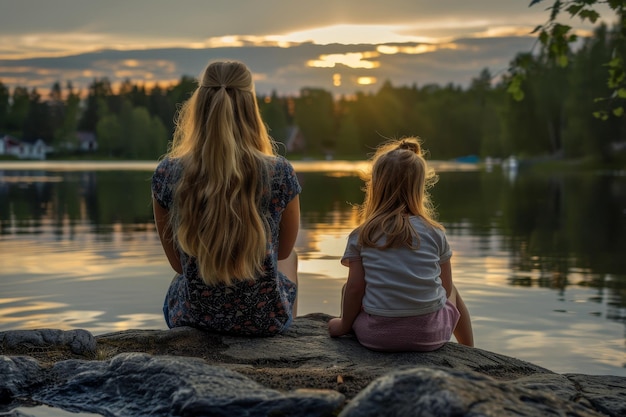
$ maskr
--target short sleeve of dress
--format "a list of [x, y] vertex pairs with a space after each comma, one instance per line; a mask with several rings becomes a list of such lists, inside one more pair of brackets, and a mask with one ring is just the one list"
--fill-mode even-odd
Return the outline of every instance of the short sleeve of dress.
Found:
[[341, 264], [345, 266], [349, 266], [349, 262], [352, 261], [361, 260], [361, 248], [358, 244], [358, 234], [356, 230], [350, 233], [344, 254], [341, 260]]
[[278, 157], [276, 169], [281, 179], [279, 187], [280, 189], [279, 197], [282, 208], [286, 207], [288, 203], [301, 193], [302, 189], [300, 185], [294, 169], [291, 163], [282, 157]]
[[171, 208], [173, 200], [174, 187], [178, 179], [180, 171], [174, 161], [168, 158], [161, 161], [157, 166], [153, 174], [151, 184], [152, 194], [154, 198], [160, 206], [168, 210]]

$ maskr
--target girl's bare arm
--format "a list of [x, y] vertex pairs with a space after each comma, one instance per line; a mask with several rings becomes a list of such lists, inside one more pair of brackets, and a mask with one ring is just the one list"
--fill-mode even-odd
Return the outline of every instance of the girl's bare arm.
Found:
[[440, 275], [441, 281], [442, 279], [442, 284], [446, 291], [446, 296], [449, 298], [452, 292], [453, 285], [451, 265], [450, 259], [440, 264], [441, 271]]
[[469, 312], [460, 294], [454, 284], [452, 278], [451, 264], [449, 260], [439, 265], [441, 266], [441, 274], [440, 276], [448, 298], [457, 308], [460, 314], [460, 318], [454, 331], [454, 335], [459, 343], [469, 346], [474, 346], [473, 331]]
[[349, 269], [348, 280], [344, 287], [342, 301], [342, 313], [341, 318], [333, 318], [328, 322], [329, 333], [331, 337], [337, 337], [348, 333], [352, 330], [352, 326], [361, 309], [363, 296], [364, 296], [366, 283], [365, 283], [363, 266], [361, 260], [353, 260], [349, 262]]

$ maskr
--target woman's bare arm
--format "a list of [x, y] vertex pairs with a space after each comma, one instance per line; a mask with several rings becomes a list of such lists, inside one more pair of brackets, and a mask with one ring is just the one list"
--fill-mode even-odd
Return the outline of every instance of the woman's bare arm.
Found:
[[300, 225], [300, 208], [299, 197], [297, 194], [287, 205], [282, 214], [280, 225], [279, 236], [278, 259], [281, 260], [286, 259], [291, 253], [295, 244]]

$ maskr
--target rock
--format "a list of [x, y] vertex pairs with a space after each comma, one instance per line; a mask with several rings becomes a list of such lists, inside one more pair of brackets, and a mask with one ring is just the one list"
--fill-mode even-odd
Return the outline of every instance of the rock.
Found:
[[626, 416], [626, 378], [614, 376], [594, 376], [578, 374], [567, 374], [567, 378], [577, 387], [581, 396], [591, 403], [592, 407], [605, 414], [611, 416]]
[[427, 368], [418, 368], [401, 371], [395, 371], [377, 379], [364, 390], [340, 413], [338, 417], [440, 417], [473, 416], [497, 417], [510, 416], [526, 416], [530, 417], [550, 415], [568, 417], [601, 417], [601, 414], [574, 402], [563, 400], [549, 392], [541, 393], [524, 389], [516, 384], [501, 382], [478, 374], [458, 371]]
[[[423, 411], [418, 414], [392, 414], [399, 410], [424, 410], [437, 410], [455, 415], [539, 415], [546, 414], [576, 416], [625, 416], [626, 378], [609, 376], [561, 375], [527, 362], [495, 353], [451, 343], [434, 352], [380, 353], [363, 348], [352, 335], [334, 339], [328, 337], [326, 324], [330, 316], [316, 313], [297, 318], [288, 333], [270, 338], [247, 338], [208, 333], [192, 328], [180, 328], [169, 330], [130, 330], [95, 336], [95, 347], [79, 349], [52, 343], [44, 343], [35, 350], [30, 339], [28, 357], [14, 356], [24, 354], [24, 343], [5, 342], [19, 340], [13, 332], [0, 333], [0, 355], [6, 355], [0, 362], [1, 375], [11, 375], [0, 382], [0, 414], [30, 400], [74, 411], [91, 411], [110, 416], [173, 415], [206, 415], [222, 409], [247, 411], [254, 415], [265, 415], [272, 410], [272, 415], [323, 415], [362, 416], [371, 415], [372, 403], [388, 397], [390, 404], [381, 415], [430, 415]], [[89, 406], [96, 398], [100, 408]]]
[[127, 416], [188, 416], [205, 415], [230, 417], [242, 415], [259, 416], [276, 415], [305, 416], [328, 416], [344, 402], [344, 396], [335, 391], [296, 390], [286, 393], [266, 388], [240, 374], [221, 367], [209, 365], [201, 359], [169, 356], [155, 356], [142, 353], [124, 353], [104, 362], [69, 360], [56, 364], [50, 372], [55, 383], [37, 390], [30, 396], [36, 401], [59, 408], [80, 410], [104, 415]]
[[2, 380], [0, 383], [0, 404], [11, 404], [14, 399], [25, 393], [27, 393], [32, 385], [42, 380], [42, 372], [39, 364], [34, 358], [19, 356], [14, 357], [4, 356], [0, 356], [0, 375], [2, 375]]
[[0, 345], [7, 350], [28, 353], [39, 350], [46, 350], [58, 348], [67, 348], [73, 353], [79, 355], [87, 355], [95, 353], [96, 347], [96, 341], [94, 337], [90, 332], [81, 329], [65, 331], [53, 329], [41, 329], [37, 330], [21, 330], [4, 332], [0, 332]]

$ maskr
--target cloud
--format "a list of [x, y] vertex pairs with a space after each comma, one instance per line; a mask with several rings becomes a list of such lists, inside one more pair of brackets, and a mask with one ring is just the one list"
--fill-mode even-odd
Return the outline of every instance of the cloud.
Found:
[[[548, 16], [544, 6], [528, 7], [528, 3], [487, 0], [464, 2], [453, 0], [426, 1], [422, 0], [317, 0], [313, 2], [296, 2], [284, 0], [132, 0], [110, 0], [103, 2], [76, 0], [0, 0], [0, 81], [11, 87], [18, 85], [46, 90], [55, 82], [72, 81], [76, 87], [84, 88], [96, 78], [106, 77], [116, 84], [127, 78], [134, 82], [176, 82], [182, 75], [197, 76], [209, 60], [225, 58], [239, 59], [247, 63], [255, 74], [258, 92], [297, 93], [301, 87], [319, 87], [341, 94], [351, 94], [357, 91], [375, 91], [388, 79], [395, 85], [453, 84], [466, 85], [486, 67], [494, 74], [502, 72], [517, 53], [531, 50], [534, 38], [528, 34], [537, 25], [545, 22]], [[362, 84], [367, 78], [372, 84]]]
[[[193, 49], [175, 48], [123, 51], [106, 50], [69, 56], [7, 60], [0, 61], [0, 81], [7, 85], [21, 85], [46, 90], [55, 82], [65, 83], [71, 80], [75, 87], [85, 88], [96, 78], [107, 78], [115, 84], [128, 79], [134, 82], [176, 82], [184, 75], [197, 77], [209, 61], [219, 59], [235, 59], [244, 61], [255, 74], [257, 91], [263, 95], [275, 91], [280, 94], [296, 94], [304, 87], [324, 88], [336, 94], [352, 94], [358, 91], [369, 92], [377, 91], [383, 82], [389, 80], [393, 85], [456, 84], [465, 86], [486, 67], [494, 74], [505, 70], [517, 52], [529, 51], [535, 39], [526, 37], [460, 39], [441, 45], [410, 43], [345, 45], [341, 44], [320, 45], [305, 43], [287, 48], [276, 46], [249, 46]], [[363, 76], [377, 81], [368, 85], [358, 84]]]
[[187, 37], [197, 39], [229, 35], [259, 35], [282, 34], [341, 24], [356, 25], [402, 25], [415, 24], [430, 28], [438, 26], [438, 22], [446, 21], [452, 26], [474, 21], [515, 20], [532, 26], [546, 18], [544, 7], [527, 7], [527, 3], [496, 0], [482, 0], [470, 2], [461, 2], [457, 0], [388, 0], [383, 3], [377, 0], [317, 0], [313, 2], [298, 2], [283, 0], [179, 0], [175, 2], [168, 0], [109, 0], [105, 2], [93, 2], [81, 0], [57, 0], [53, 1], [27, 0], [0, 0], [0, 6], [3, 12], [0, 16], [0, 33], [69, 32], [119, 33], [126, 37], [136, 34], [163, 37]]
[[104, 49], [120, 49], [124, 50], [208, 46], [223, 38], [264, 39], [285, 42], [311, 42], [319, 44], [342, 43], [346, 44], [404, 42], [436, 42], [462, 37], [472, 37], [476, 33], [486, 33], [494, 27], [521, 27], [529, 31], [547, 18], [542, 7], [528, 7], [524, 4], [494, 0], [463, 2], [448, 0], [431, 1], [415, 0], [387, 0], [383, 3], [377, 0], [317, 0], [313, 2], [296, 2], [284, 0], [179, 0], [175, 2], [168, 0], [110, 0], [103, 2], [76, 0], [39, 1], [35, 0], [0, 0], [0, 59], [16, 58], [21, 54], [28, 56], [58, 56], [64, 53], [68, 55]]

